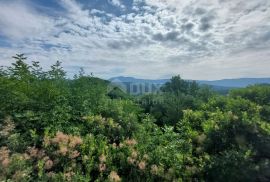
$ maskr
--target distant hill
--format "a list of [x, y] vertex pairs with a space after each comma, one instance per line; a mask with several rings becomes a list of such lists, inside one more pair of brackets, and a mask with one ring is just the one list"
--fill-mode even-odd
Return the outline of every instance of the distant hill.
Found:
[[119, 82], [128, 83], [145, 83], [160, 84], [164, 84], [170, 80], [171, 79], [159, 79], [155, 80], [147, 79], [139, 79], [132, 77], [126, 77], [120, 76], [118, 77], [114, 77], [109, 79], [109, 81]]
[[198, 83], [203, 84], [217, 86], [226, 87], [239, 88], [243, 88], [249, 86], [247, 85], [262, 84], [270, 84], [270, 78], [241, 78], [237, 79], [227, 79], [211, 81], [200, 81], [199, 79]]
[[[228, 93], [228, 91], [234, 88], [242, 88], [246, 87], [250, 85], [259, 84], [270, 84], [270, 78], [241, 78], [237, 79], [227, 79], [210, 81], [202, 80], [195, 80], [201, 85], [205, 85], [209, 86], [214, 90], [220, 93], [224, 94]], [[147, 92], [157, 92], [159, 87], [161, 86], [170, 80], [171, 79], [159, 79], [155, 80], [147, 79], [139, 79], [132, 77], [127, 77], [122, 76], [118, 77], [113, 77], [108, 80], [114, 83], [120, 83], [124, 85], [124, 87], [126, 87], [128, 92], [131, 93], [132, 85], [143, 85], [143, 84], [147, 85], [147, 87], [153, 86], [153, 89]], [[141, 93], [143, 88], [140, 87], [139, 90], [134, 91], [137, 93]]]

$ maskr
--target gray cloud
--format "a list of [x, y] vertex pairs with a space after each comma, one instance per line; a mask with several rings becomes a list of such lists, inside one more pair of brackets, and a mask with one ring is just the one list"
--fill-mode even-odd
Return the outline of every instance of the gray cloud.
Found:
[[153, 38], [153, 40], [164, 42], [169, 41], [175, 41], [179, 40], [179, 38], [180, 32], [176, 31], [172, 31], [164, 34], [160, 33], [154, 34], [152, 38]]
[[216, 18], [214, 18], [215, 16], [214, 15], [210, 13], [210, 14], [207, 15], [202, 17], [200, 20], [200, 25], [199, 29], [202, 31], [208, 31], [212, 26], [213, 20]]
[[202, 15], [208, 12], [206, 11], [208, 10], [206, 10], [202, 8], [196, 8], [195, 13], [197, 15]]
[[194, 24], [192, 23], [188, 23], [183, 25], [181, 26], [183, 27], [181, 27], [184, 32], [189, 32], [194, 28]]

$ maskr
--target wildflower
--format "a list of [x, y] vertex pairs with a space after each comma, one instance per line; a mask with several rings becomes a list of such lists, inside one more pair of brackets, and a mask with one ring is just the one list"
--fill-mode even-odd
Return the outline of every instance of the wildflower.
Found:
[[69, 137], [70, 139], [69, 147], [72, 148], [76, 147], [77, 145], [81, 145], [82, 143], [82, 139], [80, 137], [76, 136], [73, 136]]
[[24, 152], [23, 157], [25, 160], [29, 160], [31, 158], [26, 152], [25, 154]]
[[148, 160], [149, 158], [150, 157], [146, 154], [144, 154], [143, 157], [143, 159]]
[[106, 156], [103, 154], [99, 156], [99, 160], [101, 163], [106, 162]]
[[9, 163], [10, 163], [9, 158], [5, 158], [2, 162], [2, 166], [4, 167], [8, 167]]
[[89, 160], [89, 157], [86, 155], [83, 156], [83, 161], [85, 161]]
[[134, 164], [136, 160], [130, 157], [128, 157], [127, 160], [129, 164]]
[[45, 163], [45, 169], [49, 170], [50, 169], [51, 169], [53, 165], [53, 161], [49, 159], [49, 161], [48, 159]]
[[111, 171], [109, 176], [109, 180], [113, 182], [117, 182], [121, 181], [121, 179], [117, 173], [118, 172], [112, 171]]
[[76, 161], [74, 160], [72, 160], [71, 167], [71, 168], [75, 169], [73, 168], [76, 168]]
[[99, 170], [100, 172], [104, 172], [106, 169], [106, 164], [102, 163], [100, 164], [99, 165]]
[[163, 166], [159, 166], [159, 174], [164, 174], [164, 167]]
[[64, 174], [64, 178], [68, 181], [71, 181], [72, 180], [72, 176], [76, 173], [72, 172], [68, 172]]
[[140, 170], [144, 170], [146, 167], [146, 162], [144, 161], [140, 161], [142, 162], [139, 162], [138, 166]]
[[14, 130], [15, 126], [15, 125], [11, 119], [11, 117], [9, 116], [6, 118], [5, 119], [4, 124], [1, 129], [0, 134], [0, 136], [4, 137], [8, 137], [13, 130]]
[[6, 147], [1, 147], [0, 150], [0, 161], [2, 161], [7, 158], [9, 158], [9, 156], [10, 150]]
[[117, 146], [116, 143], [113, 143], [112, 146], [114, 149], [118, 147]]
[[17, 159], [17, 160], [23, 161], [21, 160], [24, 160], [24, 156], [20, 154], [16, 155]]
[[42, 159], [45, 161], [49, 160], [50, 158], [47, 156], [46, 156]]
[[134, 139], [127, 139], [126, 141], [125, 139], [125, 144], [131, 146], [138, 144], [136, 143], [138, 142]]
[[28, 147], [28, 149], [27, 149], [30, 156], [34, 158], [36, 158], [38, 155], [38, 149], [34, 147]]
[[71, 160], [72, 159], [77, 158], [80, 154], [80, 152], [79, 152], [77, 150], [73, 151], [70, 155]]
[[66, 156], [67, 152], [68, 152], [68, 150], [66, 146], [60, 146], [60, 147], [59, 151], [58, 151], [61, 155]]
[[134, 150], [131, 155], [132, 157], [132, 158], [136, 159], [138, 155], [138, 153]]
[[151, 166], [151, 171], [150, 169], [151, 174], [155, 175], [159, 175], [160, 176], [164, 175], [164, 168], [162, 166], [158, 166], [154, 164], [154, 165]]
[[159, 171], [159, 169], [157, 165], [152, 165], [151, 168], [151, 172], [153, 175], [157, 175]]
[[51, 178], [55, 176], [55, 173], [54, 172], [50, 172], [46, 174], [49, 178]]
[[49, 146], [51, 143], [51, 141], [49, 137], [47, 136], [45, 136], [43, 140], [43, 144], [46, 146]]
[[87, 116], [83, 116], [82, 118], [83, 120], [87, 120], [89, 118]]
[[233, 118], [233, 120], [238, 120], [240, 118], [238, 116], [234, 115]]
[[41, 159], [42, 158], [45, 156], [45, 151], [41, 149], [42, 150], [39, 150], [37, 154], [37, 158]]
[[25, 171], [16, 171], [14, 175], [12, 177], [13, 180], [16, 181], [21, 181], [26, 175], [27, 177], [27, 172]]
[[55, 138], [53, 138], [53, 142], [55, 143], [68, 144], [69, 139], [68, 135], [66, 135], [63, 133], [58, 131], [56, 134]]

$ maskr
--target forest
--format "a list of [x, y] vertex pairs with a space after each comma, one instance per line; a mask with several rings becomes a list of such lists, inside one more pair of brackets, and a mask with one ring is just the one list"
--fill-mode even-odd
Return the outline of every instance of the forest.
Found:
[[172, 77], [170, 81], [163, 85], [160, 93], [132, 96], [127, 94], [116, 88], [108, 92], [109, 81], [97, 78], [93, 75], [85, 75], [82, 70], [72, 78], [68, 78], [59, 61], [45, 71], [37, 61], [27, 65], [28, 59], [22, 54], [17, 54], [11, 66], [0, 68], [0, 181], [108, 181], [113, 182], [150, 181], [180, 181], [234, 181], [241, 182], [258, 181], [265, 182], [270, 181], [270, 84], [253, 85], [240, 89], [233, 89], [226, 95], [221, 95], [204, 86], [201, 86], [195, 82], [185, 81], [179, 76]]

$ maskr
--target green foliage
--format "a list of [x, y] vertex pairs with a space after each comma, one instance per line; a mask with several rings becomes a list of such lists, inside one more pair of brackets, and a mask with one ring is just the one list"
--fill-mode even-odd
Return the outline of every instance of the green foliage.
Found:
[[205, 104], [201, 111], [185, 111], [184, 117], [185, 118], [178, 123], [177, 131], [187, 140], [191, 140], [195, 148], [194, 153], [199, 154], [198, 158], [205, 153], [209, 155], [209, 159], [204, 168], [205, 178], [210, 181], [216, 180], [221, 181], [233, 180], [240, 181], [255, 181], [259, 179], [268, 179], [269, 177], [267, 171], [270, 168], [264, 165], [269, 162], [269, 143], [270, 139], [269, 130], [269, 123], [263, 120], [260, 116], [261, 107], [251, 101], [240, 98], [231, 98], [219, 97], [210, 99], [209, 103]]
[[269, 122], [270, 120], [270, 86], [268, 85], [257, 85], [253, 86], [250, 86], [244, 89], [240, 89], [234, 90], [230, 92], [230, 95], [235, 98], [235, 97], [239, 97], [250, 100], [251, 101], [258, 104], [262, 107], [261, 114], [261, 115], [263, 118], [265, 120]]
[[183, 111], [189, 109], [198, 109], [203, 103], [208, 101], [214, 94], [209, 88], [205, 87], [200, 87], [196, 82], [192, 81], [193, 82], [182, 80], [180, 76], [174, 76], [169, 82], [164, 85], [161, 89], [164, 92], [158, 95], [151, 94], [153, 95], [147, 95], [142, 97], [140, 101], [141, 105], [145, 110], [145, 112], [153, 115], [157, 120], [158, 125], [164, 126], [165, 124], [175, 126], [178, 121], [183, 118]]
[[120, 88], [116, 87], [114, 87], [108, 94], [108, 96], [112, 99], [125, 99], [123, 100], [129, 99], [132, 97], [130, 96], [126, 93], [121, 90]]
[[0, 181], [7, 181], [269, 181], [270, 137], [270, 87], [266, 85], [257, 85], [231, 91], [229, 95], [225, 96], [216, 95], [208, 87], [200, 87], [197, 83], [185, 81], [178, 76], [174, 77], [162, 87], [162, 93], [139, 96], [134, 98], [117, 89], [107, 92], [109, 82], [96, 78], [92, 74], [86, 77], [83, 70], [73, 79], [68, 79], [59, 61], [48, 70], [44, 71], [37, 61], [30, 65], [25, 62], [26, 58], [22, 54], [14, 56], [15, 62], [9, 68], [0, 68]]

